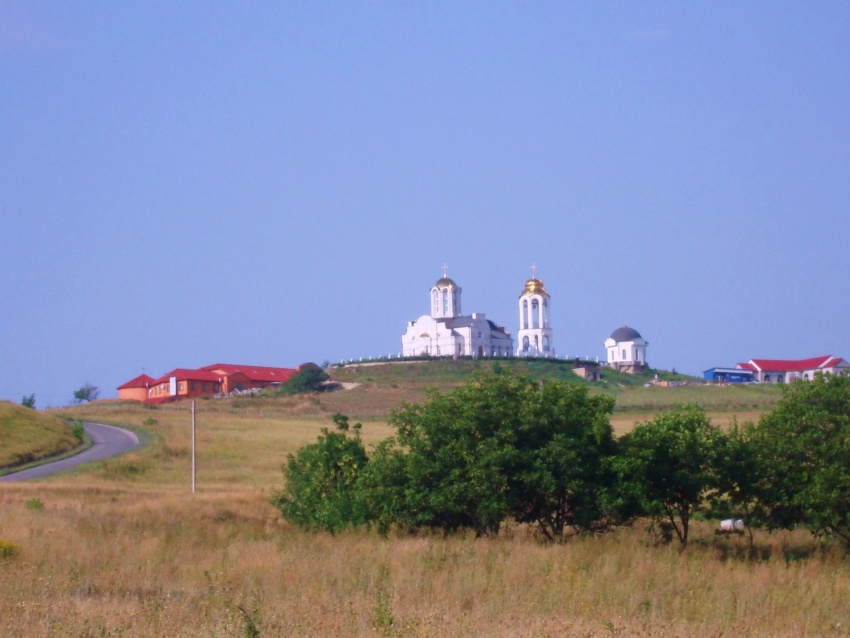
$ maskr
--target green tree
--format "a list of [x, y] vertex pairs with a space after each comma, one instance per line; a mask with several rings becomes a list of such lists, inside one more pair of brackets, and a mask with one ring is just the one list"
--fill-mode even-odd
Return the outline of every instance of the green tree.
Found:
[[[391, 416], [390, 423], [396, 430], [396, 437], [377, 450], [363, 489], [384, 493], [388, 498], [386, 504], [379, 503], [369, 494], [363, 495], [367, 501], [378, 505], [378, 511], [372, 513], [385, 527], [391, 522], [404, 526], [437, 528], [448, 532], [471, 528], [478, 535], [494, 535], [510, 511], [509, 472], [511, 448], [504, 439], [519, 421], [525, 388], [504, 374], [484, 379], [480, 377], [448, 394], [431, 393], [424, 405], [407, 405]], [[378, 469], [392, 470], [390, 476], [379, 474]], [[388, 495], [392, 487], [401, 488]], [[393, 511], [386, 510], [391, 503]]]
[[473, 529], [477, 535], [495, 535], [506, 518], [533, 524], [549, 539], [561, 539], [568, 530], [586, 531], [603, 529], [618, 519], [606, 505], [607, 488], [613, 482], [609, 458], [617, 451], [608, 418], [614, 402], [605, 396], [590, 397], [585, 388], [556, 382], [541, 384], [529, 378], [503, 373], [477, 376], [466, 385], [447, 394], [431, 393], [425, 405], [407, 405], [390, 418], [397, 435], [379, 445], [361, 476], [360, 497], [383, 532], [393, 525], [436, 528], [449, 532], [462, 529]]
[[695, 404], [678, 405], [669, 412], [661, 414], [651, 421], [638, 424], [633, 430], [621, 439], [624, 454], [619, 463], [621, 476], [632, 497], [645, 515], [650, 516], [665, 540], [672, 540], [673, 533], [684, 548], [688, 542], [689, 524], [695, 514], [706, 506], [706, 497], [716, 483], [715, 463], [720, 439], [720, 431], [711, 424], [703, 409]]
[[73, 393], [74, 398], [76, 403], [89, 402], [95, 400], [99, 397], [99, 388], [87, 382], [84, 385]]
[[590, 396], [585, 387], [560, 383], [547, 383], [535, 388], [530, 394], [515, 444], [515, 460], [511, 472], [512, 503], [511, 512], [516, 521], [535, 524], [543, 535], [550, 540], [560, 540], [571, 531], [580, 533], [604, 531], [623, 520], [622, 513], [614, 505], [611, 488], [615, 481], [613, 462], [618, 452], [609, 419], [614, 407], [614, 399], [605, 395]]
[[749, 539], [751, 550], [754, 542], [753, 529], [765, 524], [768, 519], [768, 512], [764, 504], [764, 498], [769, 486], [767, 471], [770, 461], [765, 454], [765, 447], [760, 432], [752, 422], [739, 423], [734, 419], [728, 431], [719, 435], [716, 460], [716, 491], [711, 496], [711, 515], [720, 518], [729, 518], [743, 520]]
[[850, 376], [816, 374], [814, 380], [794, 382], [783, 388], [783, 397], [773, 410], [761, 419], [759, 425], [761, 443], [770, 462], [766, 479], [767, 488], [763, 498], [770, 512], [770, 528], [790, 527], [798, 523], [805, 523], [815, 535], [836, 535], [850, 546], [850, 433]]
[[288, 381], [280, 387], [279, 394], [299, 394], [323, 391], [325, 383], [330, 377], [323, 369], [316, 365], [311, 363], [307, 363], [300, 366]]
[[32, 409], [35, 409], [35, 394], [30, 394], [32, 395], [22, 397], [21, 404], [24, 407]]
[[[365, 520], [354, 491], [359, 473], [367, 461], [367, 455], [359, 434], [361, 426], [359, 422], [350, 428], [348, 417], [338, 414], [332, 417], [337, 429], [333, 432], [324, 427], [316, 442], [302, 448], [294, 455], [290, 454], [283, 468], [285, 483], [284, 489], [273, 493], [271, 503], [280, 510], [284, 518], [302, 527], [325, 530], [335, 533], [347, 527], [363, 524]], [[354, 429], [354, 435], [349, 434], [349, 429]]]

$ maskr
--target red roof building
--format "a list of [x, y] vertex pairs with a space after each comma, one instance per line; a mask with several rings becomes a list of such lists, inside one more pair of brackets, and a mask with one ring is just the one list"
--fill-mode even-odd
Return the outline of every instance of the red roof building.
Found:
[[829, 355], [799, 360], [752, 359], [748, 362], [737, 364], [737, 368], [754, 372], [755, 380], [762, 383], [788, 383], [795, 380], [811, 380], [816, 372], [835, 374], [850, 372], [850, 364], [842, 358]]
[[286, 383], [297, 369], [259, 366], [224, 364], [214, 364], [198, 369], [176, 369], [156, 379], [143, 374], [119, 387], [119, 399], [132, 399], [155, 404], [183, 398], [191, 398], [238, 391], [255, 390]]
[[118, 387], [118, 398], [121, 400], [134, 400], [143, 401], [147, 400], [149, 388], [155, 383], [154, 379], [146, 374], [142, 374]]
[[271, 367], [228, 364], [218, 364], [204, 366], [201, 370], [210, 371], [220, 376], [222, 380], [222, 392], [227, 393], [235, 391], [242, 391], [252, 389], [260, 389], [274, 385], [279, 385], [287, 382], [296, 371], [296, 369]]

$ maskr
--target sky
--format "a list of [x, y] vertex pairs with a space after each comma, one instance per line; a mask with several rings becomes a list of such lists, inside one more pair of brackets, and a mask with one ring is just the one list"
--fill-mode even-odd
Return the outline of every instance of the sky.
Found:
[[143, 372], [157, 377], [175, 368], [230, 363], [284, 367], [399, 354], [406, 323], [429, 312], [429, 288], [446, 272], [463, 288], [463, 313], [481, 312], [516, 336], [519, 296], [534, 264], [551, 297], [553, 344], [559, 356], [604, 357], [603, 341], [625, 323], [647, 338], [650, 366], [692, 374], [754, 358], [850, 357], [850, 3], [838, 2], [334, 2], [78, 1], [0, 0], [0, 398], [16, 402], [34, 393], [37, 408], [65, 406], [86, 381], [100, 387], [102, 399], [117, 396], [117, 386]]

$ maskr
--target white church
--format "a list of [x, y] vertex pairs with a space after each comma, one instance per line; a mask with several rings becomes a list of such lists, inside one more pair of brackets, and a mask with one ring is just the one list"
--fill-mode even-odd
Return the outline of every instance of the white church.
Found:
[[430, 290], [431, 313], [408, 323], [406, 331], [402, 337], [402, 349], [404, 357], [425, 355], [436, 356], [510, 356], [513, 350], [513, 340], [504, 328], [487, 319], [484, 313], [462, 314], [461, 303], [462, 289], [451, 279], [447, 276], [445, 270], [443, 275]]
[[402, 337], [402, 351], [404, 357], [425, 355], [436, 356], [485, 356], [555, 357], [550, 316], [550, 298], [541, 281], [534, 276], [527, 281], [519, 299], [519, 323], [518, 346], [514, 351], [514, 340], [504, 328], [487, 319], [484, 313], [475, 313], [463, 315], [461, 307], [462, 290], [446, 273], [444, 268], [443, 276], [430, 290], [431, 313], [408, 323], [406, 332]]
[[[402, 353], [404, 357], [426, 356], [521, 357], [556, 358], [550, 317], [551, 299], [542, 281], [535, 277], [536, 266], [532, 266], [532, 277], [526, 281], [518, 300], [519, 322], [516, 349], [513, 339], [504, 328], [487, 319], [484, 313], [462, 314], [461, 303], [462, 289], [448, 276], [444, 264], [443, 275], [430, 290], [430, 314], [409, 322], [402, 338]], [[607, 366], [629, 373], [639, 372], [646, 368], [646, 349], [648, 342], [633, 328], [624, 326], [615, 330], [605, 342]]]

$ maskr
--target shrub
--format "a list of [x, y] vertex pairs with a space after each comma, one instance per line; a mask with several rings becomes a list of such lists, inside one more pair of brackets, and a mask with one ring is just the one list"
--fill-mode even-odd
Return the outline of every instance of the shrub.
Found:
[[353, 425], [354, 435], [349, 435], [348, 417], [337, 413], [333, 418], [337, 431], [331, 432], [324, 427], [316, 443], [305, 446], [294, 455], [290, 454], [283, 470], [285, 481], [284, 490], [273, 493], [271, 501], [287, 520], [302, 527], [325, 530], [335, 533], [347, 527], [365, 523], [363, 512], [355, 496], [354, 490], [361, 468], [367, 463], [367, 455], [359, 435], [360, 423]]
[[78, 443], [82, 443], [85, 436], [85, 432], [84, 427], [81, 421], [77, 420], [72, 424], [72, 431], [73, 435], [78, 439]]
[[10, 541], [0, 538], [0, 558], [8, 558], [14, 556], [18, 551], [17, 547]]
[[444, 395], [433, 393], [425, 405], [407, 405], [389, 420], [398, 433], [378, 446], [362, 475], [359, 493], [371, 518], [383, 533], [395, 524], [402, 527], [429, 527], [447, 532], [469, 528], [479, 535], [495, 535], [507, 518], [534, 525], [548, 540], [560, 540], [572, 532], [604, 531], [621, 520], [611, 506], [612, 461], [617, 449], [608, 419], [614, 400], [604, 396], [590, 396], [584, 387], [555, 382], [541, 384], [530, 378], [505, 373], [477, 375], [469, 384]]
[[35, 497], [27, 501], [25, 506], [29, 510], [42, 510], [45, 506], [43, 501], [39, 498]]

